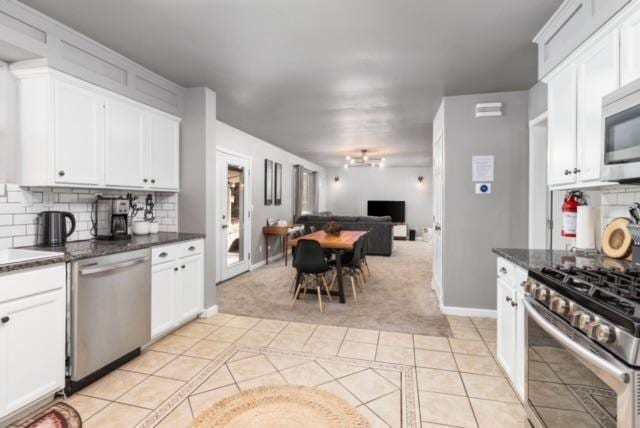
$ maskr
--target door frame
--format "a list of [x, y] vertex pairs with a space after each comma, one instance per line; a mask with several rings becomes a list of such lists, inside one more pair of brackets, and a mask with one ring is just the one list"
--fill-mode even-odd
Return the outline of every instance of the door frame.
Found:
[[245, 209], [247, 214], [245, 218], [244, 235], [244, 241], [246, 257], [246, 269], [242, 269], [226, 277], [223, 277], [223, 271], [226, 267], [226, 249], [222, 246], [223, 240], [221, 216], [222, 194], [219, 187], [223, 184], [218, 182], [223, 173], [223, 171], [216, 171], [216, 190], [218, 193], [216, 197], [215, 222], [216, 232], [216, 252], [218, 255], [216, 258], [216, 283], [220, 283], [240, 274], [250, 271], [251, 266], [252, 224], [253, 205], [252, 202], [252, 188], [251, 183], [252, 157], [242, 153], [238, 152], [216, 145], [216, 169], [218, 166], [219, 155], [238, 158], [244, 161], [248, 164], [247, 177], [245, 183]]
[[[550, 220], [551, 210], [551, 193], [548, 189], [547, 182], [547, 175], [548, 131], [548, 113], [545, 111], [529, 121], [529, 146], [528, 201], [528, 243], [530, 248], [539, 249], [548, 249], [551, 245], [551, 237]], [[536, 236], [539, 236], [541, 225], [540, 211], [533, 208], [539, 206], [544, 203], [544, 235], [545, 237], [544, 248], [533, 244]], [[544, 198], [536, 191], [539, 184], [540, 179], [544, 180], [544, 184], [545, 194]], [[545, 155], [541, 157], [541, 162], [535, 162], [538, 157], [534, 155], [537, 150], [543, 150]], [[536, 132], [538, 128], [544, 128], [544, 133]], [[544, 134], [544, 138], [540, 137]]]

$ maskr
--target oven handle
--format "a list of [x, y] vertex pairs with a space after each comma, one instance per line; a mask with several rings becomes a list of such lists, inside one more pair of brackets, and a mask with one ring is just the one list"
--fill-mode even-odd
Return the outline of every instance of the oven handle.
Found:
[[590, 352], [563, 334], [540, 314], [536, 310], [526, 298], [522, 300], [529, 315], [535, 320], [538, 325], [546, 331], [549, 335], [578, 356], [599, 369], [609, 374], [623, 384], [627, 384], [631, 381], [628, 373], [621, 370], [609, 362]]
[[144, 258], [133, 259], [135, 260], [126, 261], [121, 263], [104, 266], [94, 268], [84, 269], [80, 270], [80, 275], [89, 275], [106, 272], [132, 266], [143, 263], [149, 260], [149, 257], [142, 257]]

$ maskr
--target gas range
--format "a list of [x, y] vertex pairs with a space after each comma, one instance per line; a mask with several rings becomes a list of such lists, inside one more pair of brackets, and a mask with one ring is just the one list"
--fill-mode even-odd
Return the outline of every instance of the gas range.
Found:
[[607, 350], [628, 365], [640, 368], [640, 270], [622, 270], [598, 268], [556, 266], [530, 270], [528, 280], [524, 286], [526, 294], [564, 320], [591, 340]]

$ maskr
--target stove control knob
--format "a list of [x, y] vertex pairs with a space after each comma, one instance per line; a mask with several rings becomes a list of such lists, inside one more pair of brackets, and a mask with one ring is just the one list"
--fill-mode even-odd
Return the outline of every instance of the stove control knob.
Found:
[[585, 327], [592, 319], [591, 315], [588, 314], [583, 312], [576, 312], [572, 315], [571, 320], [571, 325], [580, 329], [584, 329]]
[[614, 329], [606, 325], [599, 325], [594, 328], [593, 336], [592, 337], [601, 343], [611, 343], [615, 341], [615, 334]]
[[600, 328], [602, 326], [600, 322], [598, 321], [590, 321], [592, 322], [587, 322], [583, 327], [582, 325], [581, 330], [585, 332], [588, 336], [594, 339], [595, 339], [596, 330]]
[[538, 287], [538, 286], [536, 283], [529, 279], [526, 283], [525, 286], [525, 292], [530, 295], [533, 295]]
[[550, 294], [548, 289], [543, 287], [539, 287], [535, 292], [535, 298], [539, 301], [543, 303], [547, 303], [549, 299]]
[[550, 309], [554, 312], [558, 314], [563, 316], [567, 314], [568, 313], [569, 305], [567, 300], [563, 298], [559, 297], [555, 297], [550, 300]]

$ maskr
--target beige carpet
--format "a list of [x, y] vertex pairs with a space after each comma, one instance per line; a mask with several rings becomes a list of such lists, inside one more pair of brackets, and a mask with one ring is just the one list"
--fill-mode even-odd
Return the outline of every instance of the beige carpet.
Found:
[[317, 297], [313, 295], [303, 296], [292, 310], [289, 290], [295, 271], [290, 265], [285, 267], [282, 260], [234, 278], [217, 286], [219, 312], [289, 321], [304, 322], [360, 328], [421, 334], [443, 336], [452, 336], [446, 317], [439, 310], [436, 296], [431, 287], [431, 245], [421, 241], [395, 241], [392, 257], [368, 256], [371, 275], [367, 288], [358, 295], [358, 303], [354, 302], [350, 288], [345, 286], [347, 304], [338, 304], [336, 298], [332, 304], [324, 296], [325, 314], [319, 312]]

